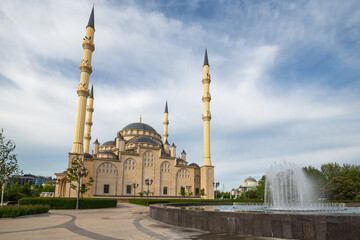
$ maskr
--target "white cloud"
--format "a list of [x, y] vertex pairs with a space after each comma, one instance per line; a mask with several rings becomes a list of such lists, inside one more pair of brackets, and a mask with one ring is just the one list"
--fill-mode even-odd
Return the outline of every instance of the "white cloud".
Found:
[[[306, 46], [323, 44], [328, 50], [336, 54], [344, 65], [351, 66], [360, 59], [353, 54], [348, 54], [348, 46], [343, 46], [337, 36], [342, 27], [336, 26], [350, 10], [347, 4], [329, 23], [331, 4], [324, 10], [308, 1], [302, 6], [291, 4], [274, 9], [265, 4], [258, 8], [246, 8], [245, 16], [237, 14], [238, 8], [229, 9], [222, 19], [209, 20], [207, 25], [200, 21], [183, 21], [158, 10], [156, 5], [141, 7], [134, 2], [114, 5], [104, 1], [95, 6], [95, 50], [92, 63], [94, 71], [90, 78], [95, 90], [93, 140], [98, 137], [101, 142], [111, 140], [119, 130], [129, 123], [138, 121], [139, 115], [143, 115], [143, 121], [155, 127], [161, 133], [165, 100], [169, 101], [170, 121], [170, 138], [178, 147], [178, 152], [185, 148], [191, 161], [202, 164], [202, 82], [203, 45], [207, 43], [212, 77], [211, 89], [212, 99], [212, 151], [217, 179], [229, 186], [238, 186], [249, 174], [259, 178], [272, 161], [285, 159], [291, 161], [318, 166], [326, 161], [353, 162], [360, 150], [354, 144], [359, 141], [360, 130], [357, 123], [360, 117], [359, 97], [355, 90], [359, 88], [356, 82], [336, 88], [325, 81], [314, 82], [302, 81], [307, 76], [300, 74], [293, 78], [299, 81], [295, 84], [281, 81], [273, 74], [273, 69], [280, 69]], [[67, 163], [66, 156], [72, 145], [77, 97], [76, 92], [80, 74], [78, 68], [82, 55], [81, 43], [92, 4], [82, 1], [55, 1], [26, 3], [17, 1], [3, 1], [0, 5], [1, 12], [0, 25], [0, 44], [5, 47], [0, 49], [0, 124], [5, 130], [5, 134], [19, 145], [19, 159], [26, 172], [45, 174], [47, 170], [40, 167], [51, 164], [49, 175], [56, 171], [62, 171], [53, 161]], [[348, 29], [360, 21], [353, 12], [345, 23]], [[50, 163], [46, 153], [50, 148], [53, 153]], [[324, 73], [323, 78], [332, 77]], [[35, 158], [37, 165], [31, 165]], [[191, 7], [195, 11], [197, 3]], [[355, 31], [350, 36], [357, 36]]]

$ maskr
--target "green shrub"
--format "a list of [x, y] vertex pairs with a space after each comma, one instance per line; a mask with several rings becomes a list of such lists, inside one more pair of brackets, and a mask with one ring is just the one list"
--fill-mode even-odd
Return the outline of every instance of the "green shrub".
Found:
[[360, 201], [360, 194], [356, 196], [354, 200], [356, 201]]
[[51, 206], [45, 205], [17, 205], [19, 206], [16, 205], [12, 206], [6, 206], [0, 207], [0, 218], [4, 218], [15, 217], [25, 215], [30, 215], [35, 214], [46, 213], [49, 211], [50, 207]]
[[[56, 198], [58, 197], [53, 198], [38, 197], [34, 198], [23, 198], [19, 200], [19, 205], [28, 205], [45, 204], [49, 205], [51, 209], [75, 209], [76, 207], [76, 198]], [[79, 200], [79, 208], [82, 209], [106, 208], [112, 207], [116, 207], [117, 203], [117, 199], [113, 199], [91, 198], [82, 198], [80, 199]]]
[[[230, 200], [230, 199], [223, 200], [203, 199], [149, 199], [149, 204], [170, 203], [193, 203], [212, 202], [216, 203], [221, 202], [258, 202], [262, 203], [264, 201], [260, 200], [244, 200], [234, 199]], [[134, 204], [145, 205], [146, 205], [146, 199], [129, 199], [129, 202]]]
[[22, 198], [26, 197], [26, 195], [22, 193], [16, 192], [12, 192], [8, 194], [7, 199], [9, 201], [17, 201]]

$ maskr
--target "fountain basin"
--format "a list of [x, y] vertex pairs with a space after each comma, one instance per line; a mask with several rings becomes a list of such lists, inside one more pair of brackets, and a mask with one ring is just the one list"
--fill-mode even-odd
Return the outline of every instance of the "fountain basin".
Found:
[[228, 212], [185, 209], [186, 207], [193, 206], [228, 205], [232, 205], [232, 203], [187, 203], [185, 204], [161, 204], [151, 205], [149, 215], [154, 219], [166, 223], [184, 227], [193, 228], [219, 233], [226, 233], [240, 235], [284, 238], [293, 239], [360, 239], [360, 214], [338, 213], [320, 213], [276, 212], [269, 213], [267, 212]]

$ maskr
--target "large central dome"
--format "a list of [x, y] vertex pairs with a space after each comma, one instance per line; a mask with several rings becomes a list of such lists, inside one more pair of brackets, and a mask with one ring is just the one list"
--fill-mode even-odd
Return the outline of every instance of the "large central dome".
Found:
[[132, 123], [130, 124], [129, 124], [122, 129], [122, 130], [133, 129], [138, 129], [151, 131], [157, 133], [155, 129], [149, 125], [144, 123]]

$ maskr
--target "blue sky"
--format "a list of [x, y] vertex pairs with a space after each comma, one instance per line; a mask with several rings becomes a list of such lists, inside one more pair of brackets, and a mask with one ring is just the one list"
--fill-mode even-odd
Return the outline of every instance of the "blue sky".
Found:
[[[178, 154], [185, 148], [189, 162], [202, 163], [202, 65], [205, 45], [207, 44], [212, 77], [211, 90], [212, 97], [211, 148], [216, 180], [224, 184], [228, 190], [239, 185], [248, 175], [259, 179], [274, 161], [288, 161], [303, 166], [311, 165], [317, 167], [328, 162], [359, 164], [360, 148], [360, 2], [354, 1], [188, 1], [95, 1], [95, 51], [93, 55], [93, 73], [89, 79], [94, 85], [95, 96], [92, 135], [102, 143], [113, 139], [118, 131], [128, 124], [139, 120], [139, 115], [161, 134], [165, 100], [169, 101], [169, 140], [177, 145]], [[6, 136], [16, 142], [19, 163], [24, 172], [50, 176], [67, 168], [67, 156], [73, 141], [77, 98], [76, 91], [80, 76], [79, 66], [82, 55], [82, 41], [93, 1], [1, 1], [0, 10], [0, 127], [4, 128]]]

